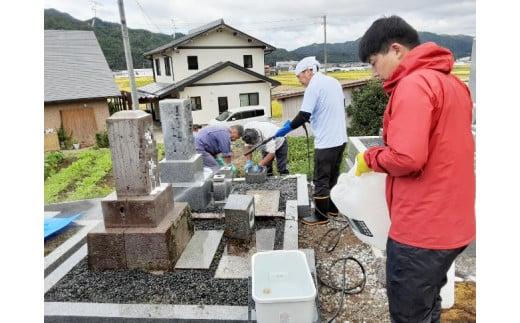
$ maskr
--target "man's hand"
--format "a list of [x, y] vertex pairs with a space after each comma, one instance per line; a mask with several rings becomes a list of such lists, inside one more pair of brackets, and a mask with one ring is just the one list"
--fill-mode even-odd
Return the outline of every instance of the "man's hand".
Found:
[[293, 130], [291, 126], [291, 121], [289, 120], [287, 120], [281, 128], [279, 128], [275, 135], [275, 138], [279, 137], [283, 137], [289, 133], [289, 132]]
[[219, 166], [224, 166], [225, 164], [224, 159], [220, 156], [216, 158], [216, 160]]
[[372, 170], [366, 163], [365, 159], [364, 158], [364, 154], [365, 153], [361, 152], [356, 155], [357, 167], [355, 171], [355, 175], [358, 176], [362, 176], [360, 175], [367, 172], [371, 172]]
[[237, 175], [238, 171], [238, 170], [234, 164], [232, 163], [226, 165], [229, 166], [231, 171], [234, 175], [234, 176]]
[[247, 172], [248, 169], [252, 168], [254, 164], [252, 160], [247, 160], [245, 165], [244, 168]]

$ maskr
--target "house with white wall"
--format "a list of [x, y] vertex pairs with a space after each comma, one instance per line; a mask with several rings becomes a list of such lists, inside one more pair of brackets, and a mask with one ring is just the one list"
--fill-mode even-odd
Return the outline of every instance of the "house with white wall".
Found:
[[190, 98], [192, 103], [192, 114], [194, 124], [206, 124], [221, 113], [231, 108], [252, 105], [258, 105], [266, 107], [266, 115], [271, 117], [271, 88], [281, 84], [277, 81], [264, 76], [264, 55], [274, 50], [274, 47], [226, 24], [222, 18], [201, 27], [191, 30], [188, 34], [169, 43], [145, 53], [145, 57], [151, 60], [153, 68], [154, 82], [138, 89], [138, 95], [140, 102], [149, 104], [155, 119], [159, 118], [158, 101], [165, 98]]

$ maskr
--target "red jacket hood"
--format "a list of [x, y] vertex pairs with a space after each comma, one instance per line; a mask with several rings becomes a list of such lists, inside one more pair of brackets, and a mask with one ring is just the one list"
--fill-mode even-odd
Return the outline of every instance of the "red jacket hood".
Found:
[[430, 69], [439, 71], [447, 74], [450, 73], [454, 62], [452, 53], [447, 49], [439, 46], [431, 41], [420, 45], [411, 50], [405, 58], [401, 62], [396, 69], [387, 80], [383, 84], [384, 89], [387, 93], [391, 93], [399, 81], [406, 76], [419, 69]]

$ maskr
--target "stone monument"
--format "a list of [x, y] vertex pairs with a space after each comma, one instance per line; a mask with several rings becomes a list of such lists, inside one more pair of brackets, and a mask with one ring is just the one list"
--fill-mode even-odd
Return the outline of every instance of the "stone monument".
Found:
[[160, 184], [156, 146], [153, 136], [151, 115], [142, 111], [120, 111], [108, 118], [107, 123], [116, 191], [100, 201], [105, 223], [90, 232], [87, 237], [89, 268], [96, 270], [138, 268], [153, 270], [163, 270], [172, 269], [193, 234], [193, 226], [189, 209], [186, 203], [174, 203], [172, 186], [168, 184]]
[[197, 210], [206, 207], [211, 200], [211, 180], [212, 172], [204, 170], [201, 154], [196, 153], [192, 128], [191, 104], [189, 99], [167, 99], [159, 102], [162, 128], [164, 140], [165, 158], [159, 162], [160, 176], [162, 183], [171, 183], [174, 191], [175, 201], [188, 202], [193, 210]]
[[253, 233], [254, 232], [255, 216], [254, 197], [250, 195], [230, 194], [224, 207], [225, 217], [225, 228], [224, 235], [230, 238], [239, 240], [250, 241]]

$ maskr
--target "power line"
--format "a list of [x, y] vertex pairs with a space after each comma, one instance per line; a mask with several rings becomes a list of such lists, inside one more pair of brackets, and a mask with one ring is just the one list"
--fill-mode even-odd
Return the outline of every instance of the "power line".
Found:
[[157, 30], [161, 33], [163, 33], [161, 29], [152, 21], [146, 13], [144, 9], [140, 3], [139, 4], [138, 0], [135, 0], [135, 1], [139, 8], [142, 13], [147, 21], [151, 24], [153, 24]]
[[97, 17], [97, 6], [103, 6], [103, 5], [93, 0], [90, 0], [90, 4], [92, 12], [93, 12], [94, 16], [92, 20], [91, 27], [95, 27], [95, 21]]

